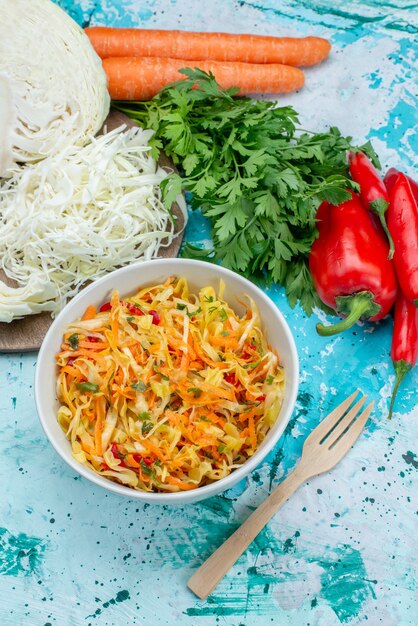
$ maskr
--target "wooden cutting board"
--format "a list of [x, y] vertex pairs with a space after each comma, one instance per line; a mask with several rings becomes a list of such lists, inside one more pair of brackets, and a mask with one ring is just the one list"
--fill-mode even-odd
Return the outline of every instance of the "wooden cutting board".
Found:
[[[38, 350], [46, 333], [53, 321], [49, 312], [34, 315], [30, 315], [10, 323], [0, 323], [0, 352], [25, 352]], [[177, 256], [183, 239], [184, 217], [180, 208], [177, 203], [172, 206], [172, 211], [176, 218], [175, 232], [179, 234], [168, 247], [161, 248], [157, 255], [158, 258], [168, 258]], [[120, 112], [112, 110], [105, 122], [103, 129], [110, 131], [125, 123], [128, 128], [137, 125], [132, 120]], [[163, 154], [158, 162], [162, 167], [175, 170], [174, 164]], [[5, 276], [4, 272], [0, 268], [0, 280], [11, 286], [17, 285]]]

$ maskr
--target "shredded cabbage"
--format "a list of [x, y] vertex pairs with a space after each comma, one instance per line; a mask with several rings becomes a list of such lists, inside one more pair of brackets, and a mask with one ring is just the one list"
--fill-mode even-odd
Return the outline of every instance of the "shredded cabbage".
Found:
[[95, 279], [113, 269], [135, 259], [150, 259], [156, 255], [160, 247], [170, 245], [175, 235], [173, 223], [161, 200], [160, 183], [167, 174], [150, 155], [148, 142], [152, 132], [136, 127], [128, 130], [123, 126], [105, 135], [90, 138], [90, 143], [83, 147], [68, 146], [59, 153], [21, 169], [0, 188], [0, 251], [1, 265], [9, 279], [17, 281], [19, 288], [8, 287], [0, 281], [0, 321], [9, 322], [13, 319], [45, 309], [56, 314], [87, 280]]
[[217, 295], [211, 286], [201, 289], [198, 295], [190, 294], [185, 278], [169, 277], [164, 284], [144, 288], [133, 296], [121, 299], [117, 291], [97, 310], [90, 305], [81, 320], [74, 321], [65, 330], [61, 352], [57, 356], [57, 396], [59, 401], [58, 420], [71, 443], [74, 457], [101, 475], [137, 490], [166, 492], [193, 489], [225, 477], [252, 456], [278, 417], [284, 393], [284, 372], [276, 353], [268, 344], [262, 330], [258, 309], [250, 298], [244, 315], [240, 318], [222, 298], [222, 285]]
[[109, 111], [109, 96], [107, 90], [105, 74], [100, 61], [83, 30], [61, 9], [49, 0], [1, 0], [0, 5], [0, 178], [12, 175], [22, 163], [33, 162], [55, 153], [71, 143], [83, 145], [91, 134], [95, 134], [101, 127]]

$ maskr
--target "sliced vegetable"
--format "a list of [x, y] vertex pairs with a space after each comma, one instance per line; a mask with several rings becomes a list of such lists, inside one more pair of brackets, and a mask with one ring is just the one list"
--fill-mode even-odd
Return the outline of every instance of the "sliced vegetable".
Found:
[[335, 207], [324, 201], [318, 211], [317, 218], [319, 235], [312, 247], [309, 262], [314, 284], [321, 300], [345, 319], [333, 325], [317, 324], [318, 333], [325, 336], [334, 335], [351, 327], [359, 320], [376, 321], [386, 316], [394, 304], [397, 293], [397, 284], [393, 264], [388, 258], [388, 245], [383, 233], [377, 230], [371, 216], [354, 193], [351, 193], [351, 199]]
[[[58, 420], [71, 442], [75, 458], [112, 480], [146, 491], [176, 491], [196, 488], [226, 476], [253, 454], [277, 418], [283, 397], [284, 374], [276, 354], [268, 345], [261, 328], [259, 314], [254, 302], [248, 300], [246, 311], [240, 318], [222, 298], [223, 284], [217, 295], [212, 287], [205, 287], [197, 294], [190, 294], [186, 279], [169, 277], [164, 284], [144, 288], [132, 297], [120, 299], [117, 292], [112, 293], [109, 309], [97, 312], [93, 319], [73, 321], [65, 332], [62, 352], [57, 355], [59, 411]], [[130, 304], [144, 312], [128, 322], [126, 314]], [[68, 343], [71, 336], [78, 336], [77, 351], [69, 350]], [[158, 307], [161, 313], [159, 325], [153, 323], [151, 314]], [[93, 326], [98, 342], [89, 341]], [[223, 344], [232, 336], [234, 348]]]
[[309, 66], [321, 62], [328, 56], [331, 46], [327, 40], [317, 37], [294, 38], [239, 34], [198, 32], [191, 32], [175, 30], [162, 30], [106, 27], [88, 27], [85, 31], [100, 58], [117, 57], [167, 57], [190, 60], [235, 61], [250, 63], [277, 63], [295, 66]]
[[57, 313], [69, 298], [76, 294], [84, 283], [124, 264], [142, 258], [148, 259], [156, 256], [161, 246], [165, 246], [174, 240], [174, 225], [162, 202], [160, 185], [167, 174], [149, 154], [149, 142], [152, 132], [138, 128], [126, 129], [120, 127], [81, 148], [73, 146], [58, 155], [49, 157], [36, 164], [29, 164], [0, 188], [0, 255], [6, 275], [21, 286], [5, 288], [0, 280], [0, 321], [9, 322], [22, 315], [47, 310]]
[[187, 61], [183, 59], [157, 58], [114, 57], [103, 59], [103, 67], [107, 76], [109, 93], [114, 100], [150, 100], [163, 88], [173, 82], [183, 78], [179, 70], [190, 64], [214, 75], [218, 83], [225, 89], [238, 86], [241, 94], [269, 93], [286, 93], [300, 89], [304, 83], [304, 74], [300, 69], [285, 65], [277, 64], [254, 64], [234, 62], [206, 61]]
[[407, 373], [416, 365], [418, 357], [418, 308], [400, 292], [395, 305], [394, 316], [394, 325], [391, 348], [391, 356], [395, 371], [395, 383], [392, 395], [388, 418], [392, 417], [395, 400], [400, 386]]

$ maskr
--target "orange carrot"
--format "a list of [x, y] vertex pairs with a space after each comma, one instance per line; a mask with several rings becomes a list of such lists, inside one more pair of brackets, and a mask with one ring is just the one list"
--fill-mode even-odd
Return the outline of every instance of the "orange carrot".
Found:
[[93, 305], [89, 305], [86, 309], [82, 318], [82, 320], [88, 320], [93, 319], [96, 315], [96, 307]]
[[82, 349], [89, 351], [100, 351], [105, 349], [109, 347], [108, 346], [107, 342], [100, 342], [102, 341], [93, 342], [81, 340], [80, 342], [79, 340], [79, 348]]
[[130, 466], [138, 468], [140, 467], [140, 463], [137, 462], [134, 457], [133, 454], [127, 454], [126, 459], [126, 461]]
[[205, 71], [213, 73], [218, 83], [224, 88], [239, 87], [242, 94], [285, 93], [300, 89], [304, 83], [304, 74], [300, 69], [281, 64], [252, 64], [236, 62], [196, 61], [190, 61], [167, 58], [153, 58], [116, 57], [103, 59], [103, 66], [107, 76], [109, 93], [112, 99], [119, 100], [150, 100], [161, 88], [173, 82], [186, 77], [177, 70], [187, 66], [198, 67]]
[[254, 419], [253, 415], [250, 414], [248, 420], [249, 435], [252, 449], [255, 450], [257, 446], [257, 438], [255, 428]]
[[210, 342], [213, 346], [222, 346], [226, 349], [233, 350], [238, 347], [238, 342], [236, 338], [232, 336], [225, 336], [219, 335], [221, 336], [217, 336], [211, 337]]
[[194, 489], [198, 486], [197, 485], [193, 485], [189, 483], [182, 481], [176, 477], [168, 475], [165, 478], [165, 482], [179, 487], [180, 489], [185, 490], [189, 490]]
[[167, 30], [125, 29], [106, 27], [90, 27], [85, 31], [100, 58], [119, 57], [167, 57], [188, 60], [204, 60], [241, 62], [262, 64], [275, 63], [296, 66], [311, 66], [324, 60], [329, 53], [331, 46], [327, 40], [317, 37], [292, 38], [252, 35], [246, 34], [206, 33]]

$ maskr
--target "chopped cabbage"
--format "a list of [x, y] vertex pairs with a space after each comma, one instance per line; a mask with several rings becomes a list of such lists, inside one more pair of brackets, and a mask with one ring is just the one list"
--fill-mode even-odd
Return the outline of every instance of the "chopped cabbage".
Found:
[[71, 144], [84, 145], [101, 127], [109, 111], [109, 98], [104, 71], [100, 60], [82, 29], [61, 9], [49, 0], [1, 0], [0, 5], [0, 178], [10, 177], [22, 163], [35, 162], [52, 154]]
[[2, 267], [9, 279], [17, 281], [18, 288], [8, 287], [0, 281], [0, 321], [7, 322], [25, 315], [45, 310], [57, 313], [69, 298], [75, 294], [86, 281], [97, 278], [115, 268], [136, 259], [149, 259], [155, 256], [161, 246], [169, 246], [175, 236], [172, 222], [161, 200], [160, 184], [167, 174], [150, 155], [148, 142], [152, 132], [136, 127], [128, 130], [123, 126], [105, 135], [90, 138], [90, 143], [81, 148], [71, 145], [60, 152], [34, 164], [29, 164], [17, 172], [0, 187], [0, 256]]
[[[58, 368], [57, 395], [61, 405], [58, 411], [58, 421], [71, 443], [74, 457], [101, 475], [139, 490], [164, 492], [194, 489], [226, 476], [252, 456], [279, 416], [285, 385], [284, 371], [275, 352], [270, 347], [262, 330], [258, 309], [250, 298], [245, 314], [240, 318], [221, 297], [212, 287], [205, 287], [197, 294], [190, 294], [185, 278], [170, 277], [162, 284], [145, 287], [133, 296], [121, 299], [117, 291], [89, 320], [77, 320], [69, 324], [64, 332], [61, 352], [56, 356]], [[212, 360], [206, 346], [213, 346], [216, 357]], [[152, 323], [142, 324], [144, 319], [153, 319]]]

